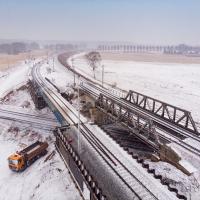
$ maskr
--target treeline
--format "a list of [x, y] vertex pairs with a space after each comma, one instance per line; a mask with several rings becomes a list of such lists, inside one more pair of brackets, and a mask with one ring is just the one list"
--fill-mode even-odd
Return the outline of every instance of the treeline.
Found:
[[45, 49], [54, 50], [60, 51], [61, 49], [61, 51], [64, 50], [76, 50], [77, 49], [77, 45], [67, 44], [47, 44], [49, 45], [45, 45]]
[[19, 42], [14, 42], [12, 43], [8, 43], [0, 44], [0, 53], [9, 54], [17, 54], [27, 52], [34, 50], [36, 50], [40, 49], [39, 43], [38, 45], [36, 42], [29, 43]]
[[126, 52], [133, 52], [140, 53], [153, 52], [157, 52], [167, 54], [173, 54], [192, 55], [200, 55], [200, 46], [191, 46], [183, 44], [172, 46], [163, 46], [145, 45], [125, 45], [119, 44], [121, 45], [114, 44], [116, 45], [99, 45], [97, 49], [97, 50], [102, 51], [107, 51]]
[[164, 49], [164, 53], [167, 54], [175, 54], [190, 55], [200, 55], [200, 47], [198, 46], [191, 46], [183, 44], [181, 44], [177, 46], [169, 46], [169, 47]]

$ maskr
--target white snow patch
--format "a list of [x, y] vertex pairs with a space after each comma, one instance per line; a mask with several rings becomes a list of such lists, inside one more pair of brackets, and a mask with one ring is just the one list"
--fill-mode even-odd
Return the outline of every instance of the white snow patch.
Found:
[[184, 166], [185, 169], [190, 173], [198, 172], [196, 171], [198, 170], [187, 161], [182, 159], [179, 161], [180, 166], [181, 165]]
[[26, 199], [44, 200], [48, 199], [53, 200], [57, 199], [61, 200], [63, 199], [76, 200], [80, 199], [79, 194], [74, 185], [63, 162], [61, 161], [60, 157], [57, 152], [54, 157], [50, 160], [44, 162], [46, 156], [39, 159], [23, 172], [20, 173], [12, 172], [8, 167], [7, 157], [18, 150], [22, 149], [22, 146], [25, 146], [31, 144], [39, 138], [42, 140], [48, 140], [49, 142], [48, 152], [47, 157], [54, 149], [54, 145], [49, 137], [52, 137], [52, 133], [48, 132], [44, 133], [44, 131], [39, 133], [39, 130], [34, 130], [34, 132], [25, 130], [21, 130], [18, 134], [6, 131], [8, 127], [4, 126], [3, 128], [1, 125], [6, 122], [0, 120], [0, 126], [1, 130], [4, 129], [3, 134], [1, 131], [0, 138], [0, 150], [1, 154], [0, 159], [0, 167], [1, 171], [0, 176], [0, 192], [2, 200], [10, 200], [14, 198], [16, 200], [28, 200]]
[[[47, 199], [52, 200], [59, 199], [77, 200], [81, 199], [80, 195], [73, 182], [63, 162], [57, 152], [50, 160], [45, 161], [46, 156], [39, 159], [24, 171], [20, 173], [12, 172], [8, 167], [7, 159], [9, 155], [21, 149], [37, 140], [46, 140], [49, 144], [47, 157], [52, 151], [55, 150], [53, 133], [47, 131], [35, 129], [22, 124], [5, 120], [0, 120], [0, 186], [1, 200], [9, 200], [13, 199], [18, 200], [25, 200], [29, 199], [36, 200], [45, 200]], [[21, 64], [5, 72], [0, 72], [0, 98], [3, 98], [7, 94], [23, 85], [27, 82], [31, 67], [32, 67], [32, 63], [26, 64]], [[25, 112], [33, 112], [44, 114], [49, 114], [49, 109], [46, 108], [39, 112], [35, 110], [29, 94], [25, 91], [15, 91], [10, 97], [8, 101], [6, 101], [7, 107], [13, 107], [13, 110], [23, 110]], [[21, 104], [25, 101], [30, 101], [30, 108], [22, 108]], [[17, 107], [15, 106], [21, 106], [21, 108]]]
[[[200, 65], [196, 64], [184, 64], [162, 63], [135, 62], [131, 61], [121, 61], [103, 60], [101, 65], [104, 65], [104, 81], [108, 83], [112, 83], [116, 82], [118, 87], [127, 90], [133, 90], [164, 101], [169, 103], [173, 105], [181, 107], [192, 112], [192, 114], [195, 120], [200, 122], [200, 113], [198, 109], [200, 106]], [[77, 69], [84, 75], [92, 77], [93, 75], [92, 71], [85, 59], [81, 59], [77, 56], [76, 56], [73, 63], [76, 69]], [[102, 73], [101, 67], [99, 67], [96, 72], [96, 76], [99, 81], [101, 81]]]

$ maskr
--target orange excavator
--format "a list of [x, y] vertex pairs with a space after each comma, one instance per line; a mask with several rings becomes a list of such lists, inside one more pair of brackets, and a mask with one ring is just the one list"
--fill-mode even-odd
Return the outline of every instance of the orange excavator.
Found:
[[47, 152], [48, 143], [46, 142], [42, 142], [38, 141], [29, 146], [19, 152], [18, 151], [10, 156], [8, 158], [8, 163], [9, 167], [11, 170], [19, 172], [24, 170], [29, 166], [36, 160], [42, 156], [44, 156]]

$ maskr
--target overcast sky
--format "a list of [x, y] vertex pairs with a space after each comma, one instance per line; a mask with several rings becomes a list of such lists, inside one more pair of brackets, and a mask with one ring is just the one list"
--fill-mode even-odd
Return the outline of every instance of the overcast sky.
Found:
[[45, 40], [90, 41], [128, 41], [136, 43], [157, 44], [172, 44], [185, 43], [195, 45], [200, 45], [200, 0], [0, 0], [0, 39], [22, 39]]

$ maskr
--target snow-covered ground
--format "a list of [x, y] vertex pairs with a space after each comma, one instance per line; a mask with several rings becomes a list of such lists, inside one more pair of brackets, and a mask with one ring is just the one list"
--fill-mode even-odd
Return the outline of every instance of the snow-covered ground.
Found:
[[[192, 112], [192, 115], [195, 121], [200, 122], [200, 65], [196, 64], [191, 64], [155, 63], [141, 62], [125, 61], [107, 60], [103, 60], [101, 65], [104, 65], [104, 81], [110, 84], [117, 83], [117, 87], [127, 90], [133, 90], [147, 95], [169, 103], [173, 105], [181, 107]], [[92, 70], [88, 65], [85, 59], [80, 58], [81, 55], [74, 57], [73, 63], [76, 69], [80, 70], [84, 74], [91, 76], [93, 76]], [[100, 66], [96, 71], [96, 75], [97, 79], [101, 81], [102, 73], [102, 69]]]
[[[124, 90], [133, 90], [169, 103], [176, 106], [181, 107], [191, 112], [194, 119], [200, 126], [200, 65], [194, 64], [189, 64], [155, 63], [126, 61], [104, 60], [101, 62], [104, 67], [104, 82], [114, 85]], [[177, 185], [180, 191], [190, 196], [191, 193], [191, 199], [199, 199], [200, 190], [200, 174], [199, 167], [200, 159], [192, 155], [188, 152], [176, 145], [172, 143], [170, 147], [175, 148], [184, 161], [188, 162], [192, 168], [196, 169], [194, 173], [189, 177], [184, 174], [171, 165], [167, 163], [160, 162], [152, 164], [152, 168], [155, 168], [157, 173], [163, 175]], [[84, 58], [82, 53], [77, 55], [73, 56], [73, 65], [75, 69], [87, 77], [93, 78], [93, 72]], [[96, 71], [97, 80], [101, 83], [102, 77], [102, 69], [100, 66]], [[190, 138], [185, 141], [199, 149], [200, 143], [198, 142], [193, 142]], [[67, 60], [71, 65], [71, 58]]]
[[[26, 199], [44, 200], [48, 199], [55, 200], [60, 199], [76, 200], [80, 199], [79, 194], [74, 185], [65, 166], [57, 152], [55, 154], [50, 160], [45, 161], [48, 155], [55, 151], [54, 145], [53, 143], [52, 132], [46, 132], [38, 130], [30, 130], [16, 123], [11, 123], [4, 121], [0, 121], [1, 132], [0, 137], [0, 150], [1, 154], [0, 159], [0, 188], [1, 200], [9, 200], [13, 199], [18, 200], [28, 200]], [[39, 159], [23, 172], [19, 173], [13, 172], [8, 168], [7, 157], [18, 150], [23, 148], [27, 145], [31, 144], [38, 139], [47, 141], [49, 143], [48, 152], [47, 156], [45, 156]], [[9, 130], [10, 126], [15, 127], [19, 127], [19, 131]]]
[[[5, 95], [11, 91], [16, 89], [23, 85], [27, 82], [29, 77], [28, 76], [30, 72], [31, 66], [33, 66], [33, 64], [34, 63], [30, 62], [26, 64], [25, 64], [22, 62], [20, 63], [14, 67], [2, 72], [0, 70], [0, 86], [1, 84], [0, 91], [0, 98], [4, 97]], [[41, 59], [38, 59], [34, 62], [37, 62]]]
[[[198, 65], [169, 64], [153, 63], [140, 63], [125, 61], [115, 61], [107, 60], [102, 63], [105, 69], [105, 76], [104, 81], [112, 84], [116, 82], [118, 87], [127, 90], [131, 89], [184, 108], [192, 111], [195, 121], [199, 121], [200, 118], [198, 110], [200, 96], [198, 93], [198, 89], [200, 89], [200, 80], [197, 78], [200, 74]], [[35, 181], [28, 194], [20, 199], [25, 199], [30, 198], [33, 193], [36, 195], [33, 198], [45, 199], [49, 196], [41, 197], [43, 190], [42, 188], [49, 184], [53, 179], [59, 187], [55, 186], [55, 190], [61, 195], [57, 197], [52, 196], [52, 199], [63, 199], [65, 195], [67, 199], [80, 199], [79, 195], [77, 191], [71, 183], [71, 180], [59, 156], [56, 154], [49, 162], [47, 170], [54, 171], [46, 176], [43, 173], [43, 167], [45, 167], [44, 161], [45, 157], [39, 160], [34, 164], [38, 164], [37, 170], [33, 167], [23, 173], [27, 173], [30, 171], [37, 175], [40, 179], [43, 185], [42, 187], [37, 185], [38, 181]], [[41, 71], [43, 76], [48, 78], [63, 91], [70, 90], [70, 86], [73, 82], [73, 74], [64, 67], [55, 59], [55, 70], [52, 72], [53, 59], [43, 65], [42, 65]], [[5, 128], [5, 123], [1, 123], [2, 130], [5, 130], [7, 134], [0, 134], [0, 141], [8, 141], [4, 144], [9, 145], [10, 141], [13, 149], [8, 146], [9, 152], [5, 152], [4, 159], [5, 161], [10, 152], [14, 152], [22, 144], [27, 144], [31, 143], [28, 138], [32, 137], [49, 140], [49, 136], [52, 133], [42, 133], [38, 130], [32, 130], [28, 133], [22, 129], [13, 139], [9, 136], [6, 136], [12, 134], [7, 132], [9, 125]], [[166, 172], [166, 177], [173, 180], [179, 177], [178, 183], [182, 182], [179, 187], [191, 186], [193, 179], [179, 172], [174, 168], [165, 163], [162, 164], [156, 163], [153, 167], [157, 169], [158, 173]], [[15, 104], [19, 106], [23, 105], [22, 99], [27, 101], [31, 101], [29, 96], [25, 93], [21, 91], [16, 91], [10, 95], [9, 101], [3, 102], [9, 105]], [[75, 69], [88, 76], [94, 76], [90, 68], [85, 61], [78, 57], [83, 55], [81, 54], [74, 57]], [[101, 68], [99, 68], [96, 73], [97, 78], [101, 83]], [[199, 160], [195, 159], [196, 160], [191, 162], [198, 170]], [[70, 187], [64, 191], [63, 186], [63, 180], [66, 184], [70, 183]], [[2, 79], [9, 78], [10, 73], [3, 75]], [[62, 180], [58, 178], [61, 172], [63, 172], [62, 176], [66, 178]], [[5, 162], [4, 170], [11, 173], [7, 168], [7, 163]], [[50, 186], [44, 194], [48, 194], [49, 190], [54, 191]], [[34, 111], [34, 107], [31, 102], [29, 109]], [[185, 155], [184, 159], [190, 161], [190, 156]], [[199, 183], [199, 173], [197, 172], [195, 175]], [[50, 144], [50, 152], [53, 152], [53, 146]], [[22, 183], [19, 190], [23, 190], [24, 186]], [[20, 134], [27, 136], [18, 138]], [[23, 79], [18, 85], [22, 84], [25, 80]], [[10, 89], [9, 88], [3, 92], [1, 93], [3, 94]], [[198, 191], [195, 191], [194, 195], [198, 195]], [[27, 78], [28, 69], [25, 74]], [[53, 144], [51, 138], [49, 143]], [[48, 113], [48, 109], [43, 111]], [[5, 188], [2, 192], [0, 188], [0, 193], [5, 191]], [[62, 170], [55, 171], [57, 168]], [[1, 183], [1, 176], [0, 174], [0, 185]], [[44, 182], [43, 179], [44, 176], [46, 177]], [[26, 181], [30, 181], [27, 177]], [[19, 126], [17, 125], [11, 124], [14, 126]], [[41, 173], [41, 174], [37, 171], [38, 169]], [[71, 190], [73, 194], [71, 197]], [[194, 200], [199, 199], [195, 197]], [[56, 176], [52, 176], [53, 173]], [[52, 162], [55, 164], [50, 164]]]
[[162, 175], [166, 182], [170, 183], [170, 185], [179, 189], [179, 192], [188, 196], [188, 199], [194, 200], [198, 200], [199, 199], [200, 191], [200, 185], [199, 183], [200, 177], [199, 173], [194, 173], [193, 175], [189, 176], [186, 175], [182, 172], [180, 170], [176, 170], [176, 168], [170, 164], [165, 162], [150, 162], [148, 160], [144, 162], [149, 163], [150, 169], [155, 169], [155, 174], [162, 174]]
[[[65, 69], [67, 68], [65, 67], [61, 64], [59, 62], [56, 58], [54, 61], [55, 68], [53, 71], [52, 65], [53, 65], [52, 61], [54, 60], [50, 59], [48, 64], [46, 63], [43, 64], [41, 68], [41, 73], [44, 78], [46, 77], [47, 78], [53, 83], [63, 92], [67, 89], [69, 89], [69, 85], [70, 87], [73, 82], [74, 78], [72, 73]], [[77, 77], [76, 80], [77, 82]]]
[[[44, 200], [48, 199], [53, 200], [61, 199], [76, 200], [81, 199], [80, 195], [73, 182], [62, 160], [59, 155], [55, 150], [53, 132], [35, 129], [28, 126], [27, 125], [0, 119], [0, 200], [28, 200], [26, 199]], [[41, 111], [36, 111], [27, 89], [19, 90], [16, 90], [27, 82], [31, 67], [33, 63], [27, 64], [29, 65], [22, 64], [11, 69], [0, 73], [0, 95], [1, 103], [12, 106], [15, 109], [24, 109], [31, 112], [36, 112], [51, 115], [49, 109], [44, 109]], [[11, 154], [31, 144], [38, 139], [43, 141], [47, 141], [49, 145], [47, 155], [39, 159], [23, 172], [19, 173], [13, 172], [8, 168], [7, 157]], [[52, 158], [48, 159], [47, 158], [50, 154], [52, 154]], [[8, 98], [3, 98], [6, 94]]]

